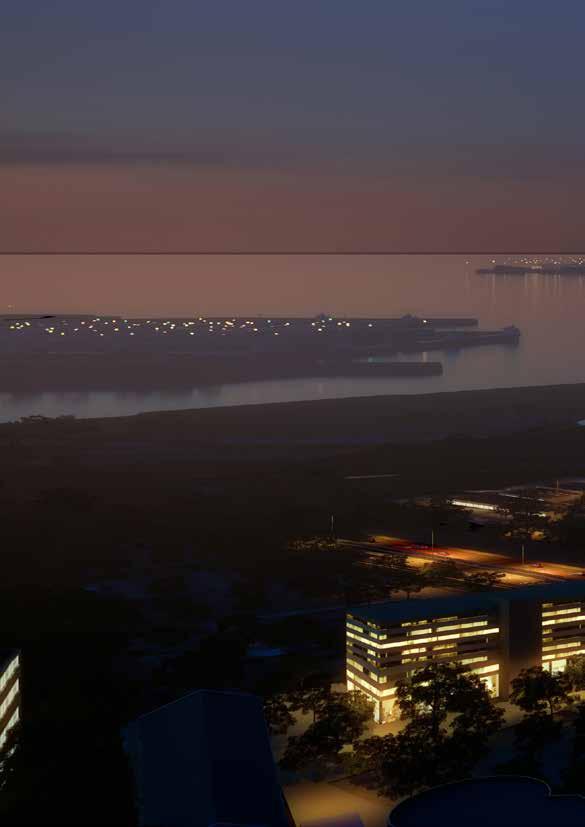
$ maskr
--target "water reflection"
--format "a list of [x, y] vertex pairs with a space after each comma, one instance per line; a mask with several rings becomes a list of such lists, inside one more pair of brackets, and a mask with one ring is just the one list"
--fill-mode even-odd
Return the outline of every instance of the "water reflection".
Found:
[[[217, 385], [183, 391], [162, 390], [155, 392], [106, 391], [92, 392], [48, 392], [29, 395], [0, 392], [0, 421], [9, 421], [31, 414], [50, 416], [70, 414], [80, 417], [122, 416], [147, 411], [198, 408], [385, 394], [405, 394], [485, 388], [556, 384], [585, 381], [582, 355], [585, 350], [585, 277], [566, 278], [532, 273], [524, 276], [478, 276], [462, 259], [434, 260], [429, 257], [391, 258], [367, 258], [361, 278], [366, 291], [371, 286], [387, 284], [385, 301], [380, 300], [378, 311], [387, 315], [415, 314], [477, 316], [485, 329], [515, 324], [523, 331], [519, 345], [514, 348], [499, 345], [406, 355], [400, 358], [411, 360], [442, 361], [444, 375], [421, 378], [312, 378]], [[312, 268], [330, 267], [332, 263], [312, 260]], [[387, 281], [380, 281], [380, 272]]]

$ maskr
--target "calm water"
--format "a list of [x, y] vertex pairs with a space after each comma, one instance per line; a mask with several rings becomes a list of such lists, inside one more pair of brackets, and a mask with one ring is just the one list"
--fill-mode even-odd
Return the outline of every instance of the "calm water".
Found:
[[[585, 382], [585, 277], [496, 277], [475, 275], [475, 267], [485, 261], [474, 260], [468, 265], [457, 257], [377, 257], [328, 258], [302, 257], [286, 261], [287, 278], [292, 278], [295, 266], [302, 272], [302, 294], [291, 297], [290, 305], [298, 315], [315, 313], [324, 309], [337, 314], [394, 316], [409, 312], [421, 315], [477, 315], [483, 329], [515, 324], [523, 331], [519, 347], [488, 346], [457, 351], [420, 353], [403, 358], [443, 361], [444, 376], [413, 379], [382, 378], [372, 379], [303, 379], [219, 385], [182, 392], [129, 393], [121, 392], [46, 393], [31, 395], [0, 394], [0, 422], [35, 413], [50, 416], [73, 414], [80, 417], [129, 415], [145, 411], [225, 406], [385, 394], [405, 394], [472, 389]], [[352, 306], [346, 298], [344, 307], [335, 306], [335, 277], [345, 289], [359, 277], [359, 299]], [[272, 257], [268, 263], [258, 259], [257, 268], [269, 266], [273, 273], [279, 257]], [[257, 308], [257, 312], [270, 313], [275, 303]], [[237, 308], [225, 308], [230, 312], [238, 312]], [[312, 294], [308, 282], [315, 284]], [[233, 258], [227, 266], [234, 268]]]

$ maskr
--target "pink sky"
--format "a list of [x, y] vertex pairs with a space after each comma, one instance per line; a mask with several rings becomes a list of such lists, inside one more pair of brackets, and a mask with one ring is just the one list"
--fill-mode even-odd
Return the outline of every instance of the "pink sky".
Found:
[[556, 179], [532, 177], [513, 179], [451, 175], [445, 169], [386, 176], [347, 174], [342, 170], [309, 168], [273, 170], [227, 169], [188, 165], [35, 164], [0, 167], [0, 252], [89, 251], [345, 251], [366, 250], [428, 252], [550, 250], [579, 251], [585, 237], [580, 174]]

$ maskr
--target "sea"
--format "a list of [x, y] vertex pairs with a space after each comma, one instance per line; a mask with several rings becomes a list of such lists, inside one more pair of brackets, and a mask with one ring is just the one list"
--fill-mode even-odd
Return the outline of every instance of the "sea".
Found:
[[[211, 316], [280, 315], [309, 316], [324, 312], [338, 318], [365, 316], [477, 317], [481, 329], [493, 329], [515, 324], [522, 333], [518, 345], [491, 345], [398, 355], [401, 360], [441, 361], [443, 368], [442, 376], [402, 378], [303, 378], [208, 385], [176, 391], [163, 388], [147, 392], [119, 390], [51, 391], [15, 393], [0, 384], [0, 422], [10, 422], [29, 415], [92, 417], [126, 416], [143, 412], [383, 395], [422, 394], [468, 390], [585, 382], [585, 276], [552, 276], [535, 273], [523, 275], [480, 275], [475, 270], [491, 262], [491, 257], [439, 256], [334, 256], [276, 256], [214, 257], [211, 263], [203, 257], [158, 257], [150, 266], [151, 276], [157, 267], [175, 295], [173, 307], [166, 305], [160, 319], [187, 318], [205, 313]], [[119, 310], [122, 295], [100, 296], [100, 308], [76, 306], [75, 312], [110, 313]], [[103, 260], [102, 268], [115, 264], [118, 280], [124, 281], [123, 267], [130, 267], [129, 279], [139, 279], [126, 256], [112, 263]], [[57, 312], [68, 300], [62, 293], [60, 305], [48, 301], [41, 307], [27, 307], [27, 312]], [[127, 298], [121, 315], [136, 316], [135, 308]], [[197, 284], [198, 307], [189, 297], [189, 285]], [[83, 255], [75, 258], [76, 271], [83, 272]], [[43, 267], [43, 257], [36, 256], [33, 264], [37, 271]], [[154, 318], [158, 315], [140, 307], [140, 315]], [[63, 269], [71, 264], [63, 257]]]

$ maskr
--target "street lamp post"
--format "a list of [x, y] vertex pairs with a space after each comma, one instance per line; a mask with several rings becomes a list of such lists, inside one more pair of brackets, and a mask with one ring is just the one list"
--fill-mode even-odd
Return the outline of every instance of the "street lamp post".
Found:
[[525, 544], [522, 544], [521, 549], [521, 553], [522, 565], [526, 564], [525, 563]]

